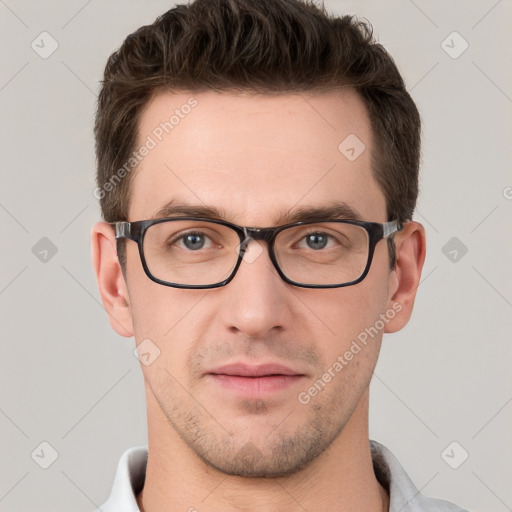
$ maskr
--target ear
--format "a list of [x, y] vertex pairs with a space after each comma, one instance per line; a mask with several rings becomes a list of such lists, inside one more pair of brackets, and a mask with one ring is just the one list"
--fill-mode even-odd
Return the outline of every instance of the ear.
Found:
[[92, 260], [99, 289], [104, 307], [108, 315], [111, 326], [119, 335], [126, 337], [134, 336], [133, 325], [128, 290], [117, 255], [115, 233], [113, 227], [105, 222], [98, 222], [92, 227], [91, 236]]
[[426, 250], [426, 237], [424, 227], [419, 223], [413, 221], [405, 223], [401, 231], [395, 234], [396, 258], [396, 265], [389, 278], [389, 298], [388, 307], [396, 312], [395, 316], [386, 323], [385, 333], [391, 333], [400, 330], [407, 324], [411, 316], [425, 258]]

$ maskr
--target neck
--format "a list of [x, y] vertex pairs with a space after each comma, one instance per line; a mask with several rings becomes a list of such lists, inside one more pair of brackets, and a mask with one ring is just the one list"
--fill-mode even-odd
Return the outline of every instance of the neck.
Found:
[[[308, 466], [295, 474], [278, 478], [250, 478], [227, 475], [209, 466], [192, 451], [175, 432], [162, 414], [156, 414], [160, 409], [154, 404], [148, 404], [148, 459], [144, 489], [137, 498], [141, 512], [224, 511], [293, 512], [306, 510], [343, 512], [356, 510], [360, 512], [378, 512], [387, 511], [389, 507], [389, 498], [386, 491], [380, 486], [374, 474], [369, 445], [367, 421], [368, 415], [368, 394], [365, 393], [343, 430], [329, 447]], [[150, 405], [156, 406], [149, 415]]]

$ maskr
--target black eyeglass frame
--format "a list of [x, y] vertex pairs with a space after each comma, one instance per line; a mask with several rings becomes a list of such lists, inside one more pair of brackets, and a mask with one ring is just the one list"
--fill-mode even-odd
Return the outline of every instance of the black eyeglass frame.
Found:
[[[268, 243], [269, 257], [278, 273], [285, 282], [294, 286], [305, 288], [339, 288], [354, 285], [360, 282], [367, 276], [373, 259], [375, 248], [378, 242], [401, 230], [403, 226], [396, 220], [384, 223], [380, 223], [343, 219], [322, 219], [310, 221], [291, 223], [275, 227], [264, 228], [244, 227], [218, 219], [195, 217], [170, 217], [130, 222], [123, 221], [110, 223], [114, 228], [116, 240], [129, 239], [137, 243], [142, 266], [148, 278], [157, 283], [166, 286], [184, 289], [211, 289], [225, 286], [234, 278], [243, 259], [248, 245], [251, 240], [260, 240]], [[143, 249], [144, 237], [149, 227], [160, 223], [174, 221], [196, 221], [212, 223], [228, 227], [238, 234], [240, 241], [240, 249], [237, 261], [230, 275], [223, 281], [207, 285], [186, 285], [164, 281], [152, 275], [147, 265]], [[294, 227], [327, 222], [331, 223], [335, 222], [355, 225], [363, 228], [368, 232], [369, 243], [367, 263], [362, 273], [357, 279], [347, 283], [328, 285], [307, 284], [294, 281], [288, 278], [281, 269], [277, 260], [274, 249], [274, 243], [277, 236], [281, 231]]]

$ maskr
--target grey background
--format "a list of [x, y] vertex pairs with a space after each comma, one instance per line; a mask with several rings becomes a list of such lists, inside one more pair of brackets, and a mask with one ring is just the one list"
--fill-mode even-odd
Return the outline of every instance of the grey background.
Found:
[[[90, 261], [89, 227], [100, 218], [95, 197], [92, 127], [98, 83], [108, 55], [117, 48], [126, 35], [173, 6], [169, 1], [56, 1], [0, 0], [1, 74], [0, 82], [1, 156], [0, 220], [3, 232], [0, 271], [1, 342], [0, 375], [0, 511], [89, 511], [108, 497], [119, 456], [128, 447], [147, 443], [143, 382], [132, 339], [121, 338], [111, 330], [98, 293]], [[328, 1], [325, 6], [339, 13], [355, 13], [372, 21], [378, 38], [394, 56], [421, 111], [424, 124], [422, 191], [415, 218], [427, 228], [428, 254], [412, 321], [402, 332], [386, 337], [372, 386], [370, 423], [371, 437], [385, 444], [395, 453], [422, 493], [449, 499], [473, 511], [511, 511], [512, 407], [510, 336], [512, 330], [511, 221], [512, 199], [511, 152], [512, 72], [510, 64], [512, 2], [508, 0], [454, 1]], [[45, 30], [58, 42], [58, 49], [45, 60], [31, 48], [32, 40], [48, 51], [51, 42], [38, 36]], [[52, 461], [52, 448], [59, 456], [47, 469], [39, 467]], [[464, 44], [455, 31], [470, 45], [456, 58]], [[455, 470], [463, 459], [466, 450], [470, 457]]]

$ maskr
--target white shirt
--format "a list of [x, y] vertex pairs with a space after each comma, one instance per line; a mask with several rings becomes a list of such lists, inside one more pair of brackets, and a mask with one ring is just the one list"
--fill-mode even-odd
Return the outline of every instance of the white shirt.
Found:
[[[370, 441], [371, 452], [375, 474], [380, 483], [388, 490], [390, 497], [390, 503], [389, 512], [468, 512], [463, 509], [449, 502], [443, 500], [424, 497], [416, 488], [396, 458], [386, 447], [375, 441]], [[148, 452], [146, 446], [129, 448], [120, 458], [112, 490], [109, 499], [96, 512], [140, 512], [135, 496], [142, 490], [144, 484]]]

